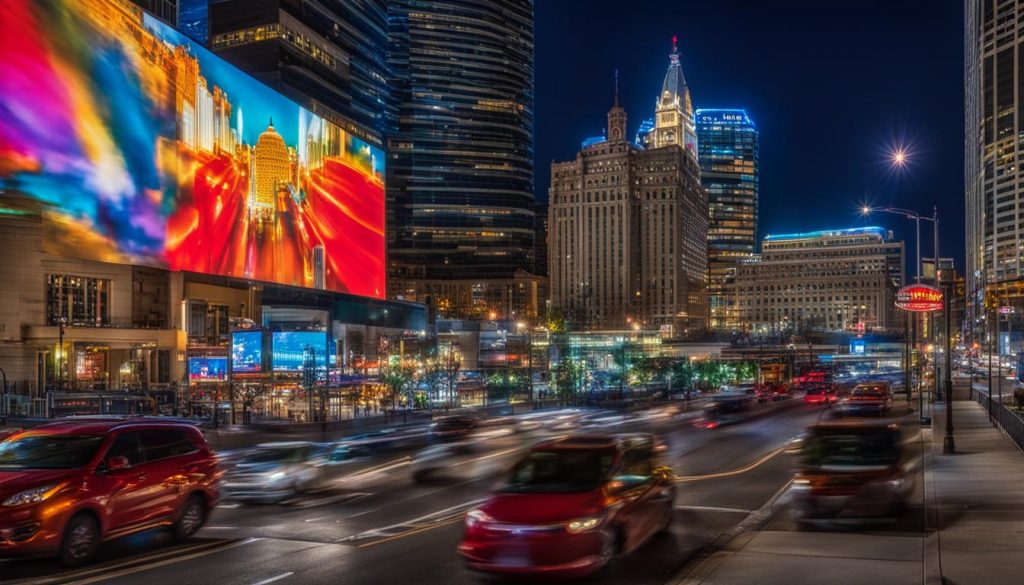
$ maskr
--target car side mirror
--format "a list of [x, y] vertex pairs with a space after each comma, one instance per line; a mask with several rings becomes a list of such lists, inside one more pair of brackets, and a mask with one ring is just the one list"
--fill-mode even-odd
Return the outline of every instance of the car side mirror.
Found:
[[106, 459], [106, 469], [112, 472], [127, 469], [131, 467], [130, 461], [125, 456], [114, 456]]

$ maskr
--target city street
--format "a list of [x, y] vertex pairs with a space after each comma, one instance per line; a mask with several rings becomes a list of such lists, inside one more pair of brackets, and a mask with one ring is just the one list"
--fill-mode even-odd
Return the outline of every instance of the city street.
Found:
[[[483, 448], [467, 477], [454, 468], [450, 476], [416, 485], [409, 474], [410, 456], [402, 453], [384, 457], [349, 477], [333, 491], [305, 495], [279, 505], [247, 505], [224, 501], [198, 536], [185, 544], [170, 544], [169, 536], [158, 531], [105, 545], [99, 564], [62, 573], [51, 560], [8, 560], [1, 563], [0, 580], [6, 583], [137, 583], [179, 585], [190, 583], [253, 584], [273, 581], [299, 583], [336, 583], [343, 575], [346, 583], [416, 582], [429, 583], [475, 583], [481, 578], [465, 569], [455, 550], [462, 528], [463, 515], [489, 493], [502, 469], [524, 447], [552, 434], [538, 431], [514, 434], [481, 431]], [[695, 426], [696, 413], [660, 419], [660, 412], [628, 418], [610, 415], [600, 422], [604, 431], [654, 430], [669, 444], [666, 460], [676, 471], [679, 483], [672, 534], [657, 538], [591, 582], [615, 583], [628, 576], [631, 583], [664, 583], [690, 558], [719, 535], [730, 530], [787, 487], [792, 471], [790, 460], [779, 448], [822, 413], [822, 407], [794, 403], [776, 412], [735, 425], [706, 429]]]

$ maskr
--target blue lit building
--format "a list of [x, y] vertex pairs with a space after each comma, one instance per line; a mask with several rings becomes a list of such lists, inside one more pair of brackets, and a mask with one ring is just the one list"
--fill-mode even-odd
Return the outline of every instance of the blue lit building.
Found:
[[654, 118], [649, 118], [642, 121], [638, 129], [633, 142], [638, 146], [647, 147], [649, 134], [655, 129], [655, 122]]
[[904, 282], [904, 243], [894, 240], [891, 233], [879, 227], [862, 227], [765, 236], [761, 254], [748, 256], [737, 264], [735, 275], [723, 288], [744, 331], [759, 333], [843, 331], [854, 333], [894, 331], [901, 327], [894, 310], [895, 293]]
[[710, 324], [713, 328], [737, 330], [740, 324], [730, 298], [724, 294], [725, 286], [735, 275], [737, 262], [750, 257], [755, 251], [758, 222], [759, 176], [759, 138], [756, 126], [743, 109], [698, 109], [695, 114], [701, 182], [708, 194], [709, 212], [708, 245]]

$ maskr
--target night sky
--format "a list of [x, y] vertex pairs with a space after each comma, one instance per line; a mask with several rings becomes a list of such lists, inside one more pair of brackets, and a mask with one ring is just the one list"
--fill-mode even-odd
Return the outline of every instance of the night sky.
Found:
[[[697, 0], [668, 1], [536, 0], [536, 92], [535, 147], [537, 199], [547, 201], [551, 161], [574, 159], [582, 138], [601, 134], [612, 99], [614, 69], [620, 69], [620, 101], [627, 111], [631, 138], [642, 120], [653, 116], [655, 100], [668, 64], [672, 35], [678, 35], [684, 70], [695, 108], [744, 107], [760, 130], [760, 235], [874, 224], [889, 228], [908, 243], [908, 277], [913, 275], [913, 221], [882, 213], [864, 220], [857, 211], [862, 202], [915, 209], [923, 213], [938, 205], [942, 256], [954, 255], [958, 269], [963, 269], [964, 243], [963, 160], [962, 2], [952, 0], [763, 1]], [[888, 150], [901, 144], [909, 150], [910, 165], [895, 173], [888, 163]], [[923, 255], [931, 256], [931, 223], [922, 223]]]

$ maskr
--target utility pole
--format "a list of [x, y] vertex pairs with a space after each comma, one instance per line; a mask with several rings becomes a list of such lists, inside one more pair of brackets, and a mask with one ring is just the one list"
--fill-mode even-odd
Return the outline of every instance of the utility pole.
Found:
[[952, 286], [952, 269], [948, 276], [944, 275], [942, 279], [944, 292], [943, 296], [945, 313], [945, 367], [944, 376], [946, 395], [946, 421], [943, 454], [951, 454], [956, 452], [954, 435], [953, 412], [953, 387], [951, 373], [951, 322], [952, 318], [950, 300]]

